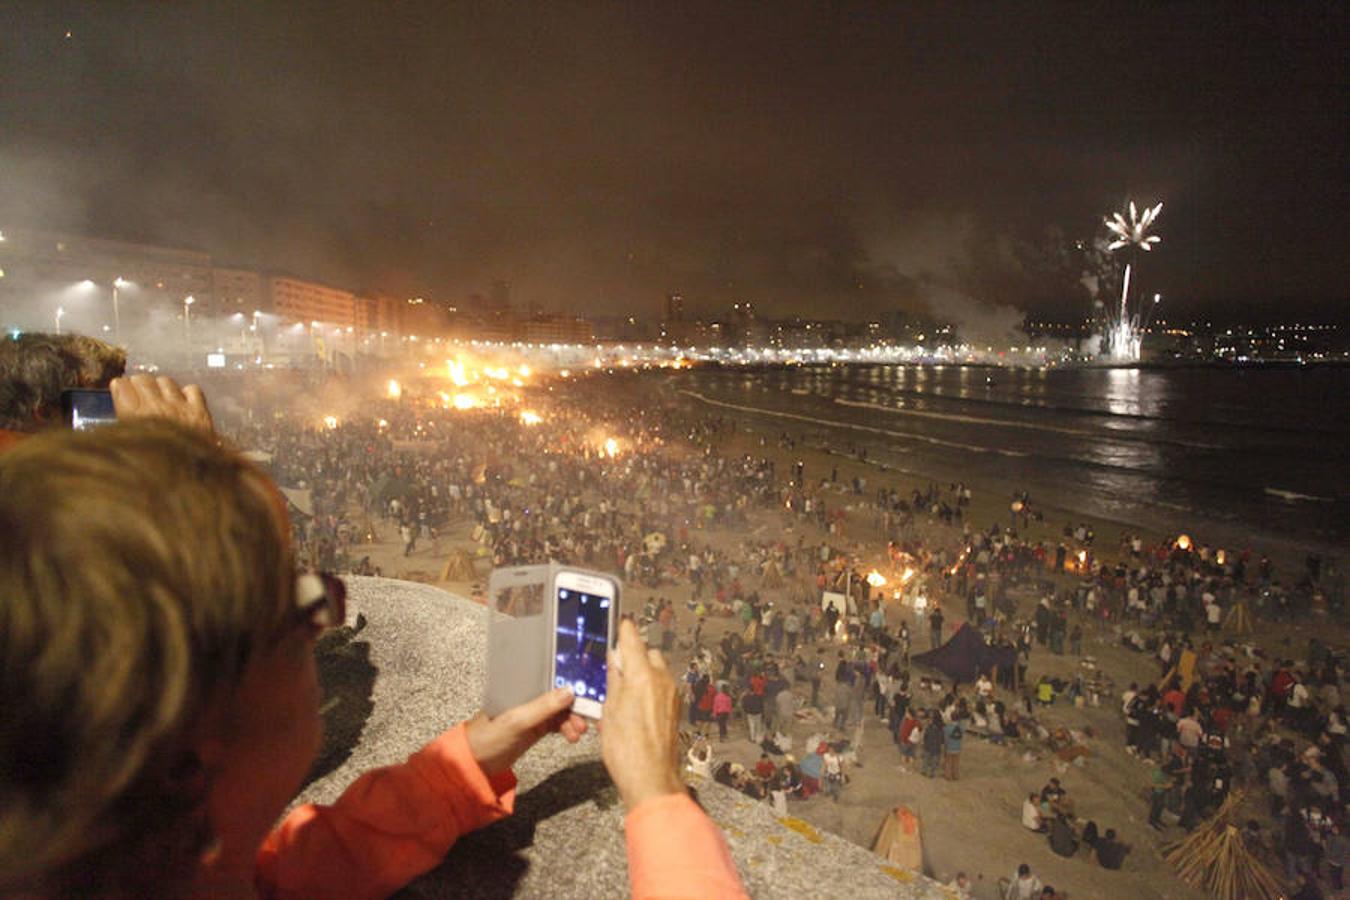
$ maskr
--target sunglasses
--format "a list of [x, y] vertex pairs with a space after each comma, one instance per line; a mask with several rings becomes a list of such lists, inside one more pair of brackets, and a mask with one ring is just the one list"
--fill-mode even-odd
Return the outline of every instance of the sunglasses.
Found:
[[296, 608], [295, 617], [298, 623], [309, 625], [317, 632], [341, 626], [345, 622], [347, 589], [344, 582], [340, 578], [325, 572], [309, 572], [298, 575], [296, 585]]

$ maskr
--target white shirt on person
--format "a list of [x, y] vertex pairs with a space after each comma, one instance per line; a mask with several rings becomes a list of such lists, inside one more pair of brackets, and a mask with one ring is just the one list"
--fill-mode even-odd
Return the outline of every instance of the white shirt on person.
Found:
[[1033, 874], [1023, 878], [1016, 876], [1011, 880], [1009, 899], [1014, 900], [1035, 900], [1039, 897], [1042, 890], [1042, 882]]
[[1309, 695], [1307, 687], [1301, 682], [1296, 682], [1290, 693], [1288, 704], [1291, 708], [1303, 708], [1308, 705]]
[[1191, 749], [1198, 747], [1200, 737], [1203, 732], [1203, 726], [1193, 717], [1189, 715], [1177, 722], [1178, 739], [1182, 746]]

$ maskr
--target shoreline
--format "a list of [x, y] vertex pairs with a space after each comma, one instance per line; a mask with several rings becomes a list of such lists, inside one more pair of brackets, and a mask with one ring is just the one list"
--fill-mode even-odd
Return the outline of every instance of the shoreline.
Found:
[[[1289, 370], [1303, 370], [1317, 368], [1350, 368], [1350, 358], [1298, 360], [1290, 359], [1250, 359], [1242, 362], [1225, 360], [1145, 360], [1121, 363], [1086, 361], [1035, 364], [1027, 363], [1006, 363], [972, 360], [941, 360], [928, 358], [901, 361], [855, 360], [848, 364], [877, 365], [901, 365], [919, 367], [960, 367], [998, 370], [1021, 369], [1119, 370], [1259, 370], [1266, 369]], [[771, 361], [754, 364], [761, 368], [786, 369], [829, 364], [823, 361], [801, 362]], [[742, 364], [710, 360], [699, 365], [733, 371], [746, 367]]]
[[[867, 479], [867, 493], [882, 485], [894, 486], [904, 491], [926, 488], [929, 483], [949, 483], [952, 477], [860, 458], [853, 453], [827, 448], [812, 440], [816, 435], [834, 430], [885, 436], [885, 429], [857, 423], [825, 423], [812, 417], [783, 410], [763, 409], [706, 396], [687, 388], [665, 383], [659, 391], [691, 409], [700, 408], [736, 421], [736, 432], [765, 437], [764, 444], [745, 444], [743, 451], [763, 454], [786, 466], [807, 453], [815, 455], [850, 481], [856, 475]], [[1123, 534], [1138, 534], [1150, 543], [1184, 533], [1201, 545], [1251, 550], [1256, 556], [1265, 553], [1284, 573], [1300, 573], [1310, 551], [1338, 557], [1345, 548], [1329, 539], [1285, 538], [1240, 522], [1208, 521], [1183, 521], [1180, 513], [1172, 515], [1159, 511], [1135, 519], [1083, 512], [1060, 502], [1047, 502], [1033, 494], [1034, 507], [1042, 512], [1044, 521], [1018, 531], [1034, 540], [1060, 541], [1064, 522], [1089, 524], [1097, 534], [1095, 551], [1100, 558], [1117, 560], [1120, 540]], [[990, 501], [997, 491], [991, 488], [988, 475], [964, 475], [960, 480], [976, 490], [970, 512], [978, 515], [974, 527], [987, 527], [991, 522], [1008, 522], [1007, 502], [1023, 486], [1008, 481], [1006, 495]], [[777, 434], [789, 432], [798, 444], [791, 451], [778, 447]], [[768, 420], [782, 421], [782, 428], [769, 425]]]

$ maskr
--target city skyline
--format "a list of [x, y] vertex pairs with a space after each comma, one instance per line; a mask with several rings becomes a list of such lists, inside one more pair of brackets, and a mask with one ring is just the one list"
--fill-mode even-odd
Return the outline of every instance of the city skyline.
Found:
[[14, 3], [1, 13], [0, 142], [0, 226], [68, 229], [102, 236], [204, 247], [220, 259], [351, 288], [457, 300], [509, 280], [520, 304], [595, 316], [660, 316], [667, 293], [679, 292], [692, 316], [751, 301], [766, 315], [864, 319], [900, 309], [959, 321], [1081, 314], [1085, 299], [1064, 256], [1100, 232], [1102, 213], [1129, 200], [1167, 203], [1163, 248], [1149, 260], [1144, 291], [1162, 293], [1177, 317], [1228, 309], [1233, 321], [1287, 312], [1343, 319], [1344, 279], [1332, 221], [1344, 189], [1344, 97], [1326, 73], [1333, 70], [1345, 17], [1328, 4], [1271, 13], [1200, 7], [1129, 12], [1106, 6], [955, 7], [940, 15], [909, 10], [692, 7], [689, 11], [465, 7], [431, 12], [411, 6], [374, 21], [360, 4], [338, 4], [320, 13], [70, 6]]

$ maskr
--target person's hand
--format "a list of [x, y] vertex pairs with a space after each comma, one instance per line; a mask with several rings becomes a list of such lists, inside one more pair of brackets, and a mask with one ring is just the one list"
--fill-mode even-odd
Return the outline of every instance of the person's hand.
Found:
[[678, 737], [680, 701], [675, 684], [659, 651], [647, 649], [632, 622], [625, 619], [620, 625], [618, 645], [621, 656], [622, 673], [612, 655], [608, 669], [607, 693], [602, 722], [602, 758], [629, 811], [648, 798], [684, 792], [684, 786], [677, 773]]
[[203, 393], [197, 385], [180, 388], [174, 380], [166, 376], [155, 377], [147, 374], [137, 374], [113, 379], [109, 386], [118, 419], [156, 417], [167, 418], [207, 432], [213, 432], [213, 421]]
[[574, 694], [566, 688], [549, 692], [491, 718], [480, 712], [466, 723], [466, 735], [471, 753], [485, 774], [490, 777], [510, 769], [519, 757], [545, 735], [557, 731], [570, 743], [576, 743], [587, 730], [587, 721], [570, 712]]

